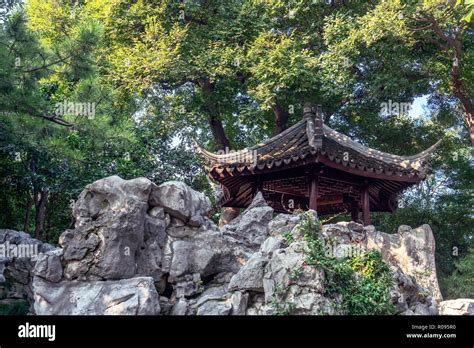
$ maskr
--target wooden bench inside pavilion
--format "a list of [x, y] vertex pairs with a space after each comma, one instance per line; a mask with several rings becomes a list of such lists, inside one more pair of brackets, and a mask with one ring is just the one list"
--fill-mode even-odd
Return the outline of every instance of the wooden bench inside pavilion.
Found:
[[245, 208], [250, 205], [254, 196], [260, 191], [267, 202], [277, 212], [291, 213], [294, 209], [315, 210], [320, 215], [343, 213], [351, 213], [352, 220], [361, 222], [365, 225], [370, 224], [369, 212], [393, 212], [397, 207], [397, 197], [404, 189], [421, 181], [425, 176], [428, 162], [440, 141], [419, 154], [411, 156], [399, 156], [383, 152], [367, 147], [332, 129], [323, 123], [321, 109], [306, 103], [303, 113], [303, 119], [283, 132], [253, 147], [226, 154], [211, 153], [197, 144], [198, 149], [206, 161], [206, 169], [210, 177], [221, 184], [224, 191], [219, 203], [223, 207]]

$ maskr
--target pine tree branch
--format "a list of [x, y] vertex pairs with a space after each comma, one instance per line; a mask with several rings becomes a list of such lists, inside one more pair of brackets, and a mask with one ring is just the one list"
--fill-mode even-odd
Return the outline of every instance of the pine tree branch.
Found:
[[59, 56], [59, 59], [56, 60], [47, 64], [43, 64], [42, 66], [31, 68], [27, 70], [22, 70], [22, 72], [29, 73], [35, 72], [41, 70], [45, 70], [50, 67], [57, 64], [61, 63], [65, 63], [66, 61], [72, 57], [72, 55], [68, 55], [68, 56], [64, 58]]

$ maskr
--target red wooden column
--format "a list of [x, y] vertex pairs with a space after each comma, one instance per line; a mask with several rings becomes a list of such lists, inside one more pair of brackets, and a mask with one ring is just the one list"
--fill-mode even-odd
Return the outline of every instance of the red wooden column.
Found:
[[359, 204], [357, 200], [353, 199], [351, 202], [351, 217], [352, 221], [357, 222], [359, 219]]
[[362, 218], [364, 226], [366, 226], [370, 224], [370, 206], [369, 202], [370, 202], [368, 187], [367, 185], [364, 185], [361, 190], [362, 206]]
[[317, 206], [318, 186], [318, 177], [314, 172], [311, 176], [311, 178], [309, 190], [309, 209], [316, 211], [317, 211]]

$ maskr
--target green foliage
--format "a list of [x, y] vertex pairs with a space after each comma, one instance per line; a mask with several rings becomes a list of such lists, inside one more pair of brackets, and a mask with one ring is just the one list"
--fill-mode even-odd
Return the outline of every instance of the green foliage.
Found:
[[[126, 179], [144, 176], [158, 183], [174, 179], [181, 180], [202, 191], [209, 190], [209, 185], [191, 148], [189, 138], [174, 147], [172, 136], [159, 130], [160, 121], [164, 119], [160, 112], [148, 113], [141, 120], [130, 117], [141, 108], [133, 98], [115, 90], [105, 83], [99, 71], [97, 60], [102, 48], [102, 28], [95, 19], [76, 16], [63, 18], [72, 9], [50, 8], [51, 3], [30, 1], [28, 5], [29, 22], [21, 8], [12, 11], [0, 30], [0, 76], [0, 193], [0, 208], [0, 228], [5, 227], [21, 230], [32, 231], [38, 226], [38, 219], [43, 220], [44, 229], [38, 233], [38, 238], [55, 243], [60, 233], [72, 224], [71, 204], [87, 184], [109, 175], [119, 175]], [[65, 102], [95, 103], [95, 115], [56, 115], [57, 103]], [[44, 216], [38, 216], [37, 202], [41, 192], [48, 192], [47, 207]], [[57, 19], [68, 33], [54, 29]], [[59, 118], [70, 124], [69, 128], [55, 123]]]
[[29, 311], [29, 303], [25, 300], [17, 300], [19, 301], [15, 301], [12, 303], [0, 303], [0, 315], [27, 315]]
[[286, 243], [288, 245], [292, 244], [294, 242], [294, 238], [291, 231], [287, 231], [289, 232], [284, 233], [282, 236]]
[[281, 316], [285, 316], [291, 314], [291, 312], [295, 310], [295, 306], [296, 306], [294, 303], [282, 301], [282, 295], [283, 297], [286, 293], [286, 288], [281, 284], [276, 284], [275, 287], [273, 296], [272, 300], [270, 304], [274, 310], [275, 311], [275, 315]]
[[[69, 206], [86, 184], [108, 175], [117, 174], [125, 178], [144, 176], [158, 183], [172, 179], [182, 180], [213, 198], [212, 219], [218, 221], [218, 208], [201, 165], [190, 142], [193, 137], [211, 149], [216, 142], [209, 125], [213, 121], [221, 121], [232, 148], [237, 149], [253, 145], [270, 136], [276, 127], [273, 109], [275, 105], [288, 114], [287, 127], [300, 119], [303, 103], [309, 100], [323, 105], [325, 123], [369, 146], [396, 154], [411, 155], [422, 151], [439, 139], [444, 138], [426, 182], [402, 195], [404, 206], [392, 215], [375, 213], [372, 217], [378, 229], [393, 233], [399, 224], [431, 224], [436, 238], [438, 275], [446, 297], [457, 258], [451, 251], [458, 247], [460, 259], [466, 257], [472, 238], [472, 161], [467, 131], [458, 98], [453, 95], [450, 77], [454, 54], [426, 23], [417, 21], [427, 14], [437, 21], [442, 32], [451, 35], [457, 30], [461, 44], [460, 77], [466, 97], [471, 100], [474, 92], [474, 57], [472, 27], [468, 22], [473, 13], [472, 0], [381, 1], [347, 1], [330, 5], [322, 1], [244, 1], [98, 0], [78, 1], [29, 0], [0, 2], [0, 227], [34, 230], [37, 207], [28, 208], [42, 190], [49, 193], [42, 239], [56, 242], [58, 235], [72, 223]], [[95, 118], [65, 115], [61, 118], [72, 127], [63, 127], [51, 121], [57, 103], [65, 100], [96, 103]], [[381, 115], [381, 102], [411, 102], [419, 97], [426, 97], [428, 106], [423, 116], [415, 119], [407, 114]]]
[[323, 241], [321, 235], [317, 235], [318, 228], [314, 228], [317, 224], [311, 214], [302, 214], [302, 222], [301, 226], [304, 233], [304, 238], [308, 243], [310, 252], [305, 261], [309, 265], [323, 269], [325, 274], [325, 289], [326, 295], [335, 298], [340, 296], [341, 302], [337, 310], [341, 313], [349, 315], [387, 315], [396, 313], [394, 307], [390, 300], [390, 291], [393, 285], [392, 275], [388, 267], [382, 259], [380, 253], [372, 251], [362, 255], [340, 260], [326, 254]]
[[315, 217], [312, 212], [306, 212], [302, 214], [301, 213], [300, 218], [299, 229], [303, 231], [304, 231], [304, 235], [305, 239], [310, 240], [308, 241], [315, 240], [319, 237], [319, 235], [322, 230], [322, 226], [321, 222], [317, 219]]
[[455, 6], [456, 7], [457, 7], [461, 5], [465, 5], [466, 7], [466, 15], [462, 18], [466, 23], [470, 23], [473, 15], [474, 13], [474, 0], [457, 0]]
[[295, 269], [294, 269], [290, 275], [290, 280], [296, 280], [300, 278], [303, 272], [303, 267], [299, 267]]
[[349, 283], [345, 289], [346, 297], [343, 293], [343, 306], [349, 314], [362, 315], [387, 315], [395, 313], [395, 309], [391, 301], [390, 291], [393, 286], [393, 281], [391, 273], [388, 267], [382, 260], [380, 253], [372, 251], [363, 256], [353, 257], [347, 261], [350, 268], [357, 274], [355, 283]]
[[455, 262], [455, 270], [451, 276], [442, 279], [442, 284], [445, 290], [445, 299], [468, 298], [474, 298], [474, 250], [470, 249], [466, 255]]

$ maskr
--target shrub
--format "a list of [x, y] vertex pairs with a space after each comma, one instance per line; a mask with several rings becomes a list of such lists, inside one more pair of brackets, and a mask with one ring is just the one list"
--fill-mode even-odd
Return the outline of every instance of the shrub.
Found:
[[19, 300], [21, 301], [16, 301], [12, 303], [0, 303], [0, 315], [27, 315], [29, 311], [29, 305], [27, 301], [25, 300]]
[[334, 298], [339, 295], [343, 298], [338, 309], [340, 313], [351, 315], [372, 315], [395, 314], [395, 308], [391, 301], [390, 291], [393, 285], [392, 275], [388, 267], [383, 261], [379, 252], [371, 251], [362, 256], [339, 259], [326, 255], [323, 240], [320, 233], [322, 226], [309, 214], [303, 214], [300, 226], [302, 230], [304, 238], [307, 241], [310, 251], [305, 263], [323, 269], [325, 274], [325, 295]]

